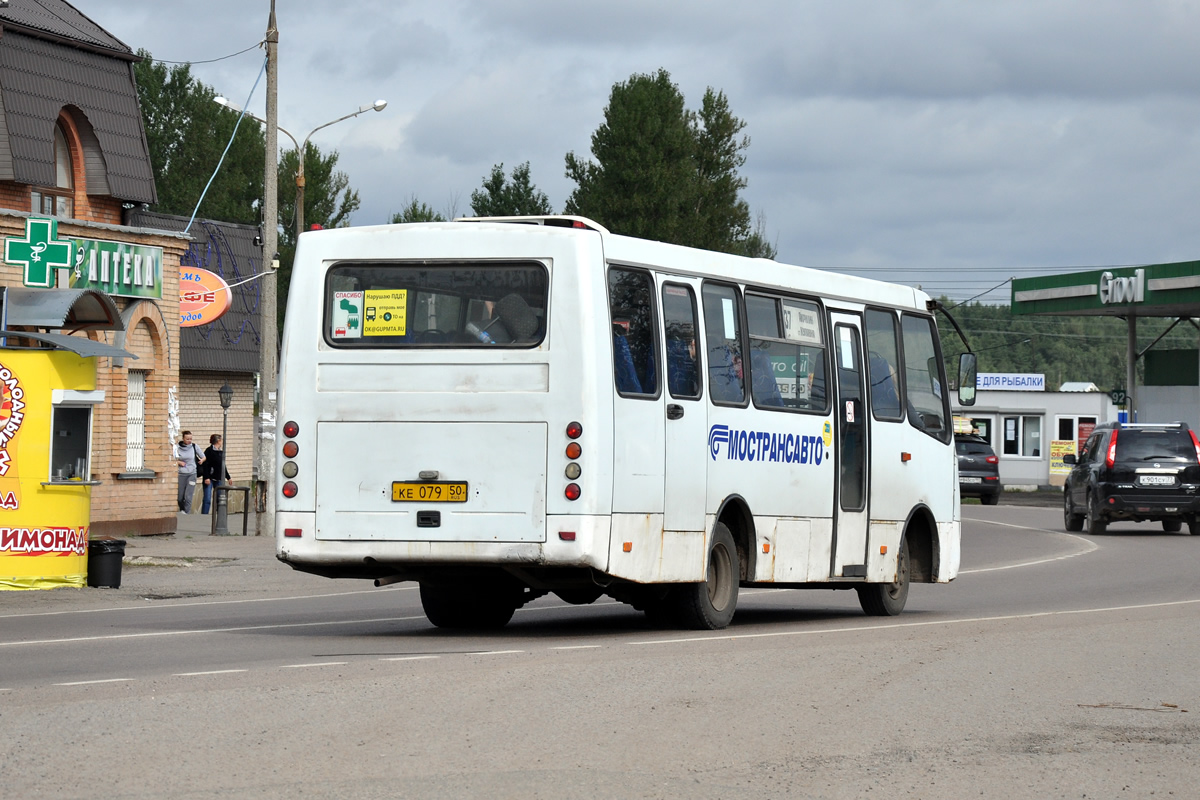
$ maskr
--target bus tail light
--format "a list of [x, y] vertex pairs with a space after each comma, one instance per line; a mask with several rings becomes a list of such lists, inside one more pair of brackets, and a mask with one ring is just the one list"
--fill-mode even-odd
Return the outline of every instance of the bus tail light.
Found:
[[566, 435], [573, 440], [578, 439], [582, 434], [582, 424], [574, 420], [573, 422], [569, 423], [566, 429]]
[[1119, 429], [1113, 429], [1106, 455], [1105, 463], [1107, 468], [1113, 468], [1115, 461], [1115, 453], [1118, 439]]
[[299, 432], [299, 425], [294, 421], [287, 421], [283, 427], [283, 432], [286, 437], [290, 439], [295, 438]]
[[293, 498], [297, 496], [298, 492], [298, 487], [296, 483], [292, 481], [288, 481], [282, 485], [282, 494], [288, 498]]
[[283, 446], [282, 451], [285, 457], [290, 458], [294, 458], [298, 453], [298, 444], [293, 441], [288, 441]]
[[302, 529], [298, 528], [285, 528], [283, 532], [283, 536], [290, 538], [300, 538], [302, 535]]
[[571, 483], [567, 485], [564, 493], [567, 499], [573, 501], [578, 499], [581, 495], [581, 489], [579, 485], [575, 483]]

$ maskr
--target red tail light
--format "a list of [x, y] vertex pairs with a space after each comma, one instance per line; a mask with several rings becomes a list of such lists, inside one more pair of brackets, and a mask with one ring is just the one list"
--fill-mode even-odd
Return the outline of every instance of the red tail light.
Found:
[[1107, 450], [1105, 463], [1108, 468], [1113, 468], [1115, 461], [1115, 454], [1117, 443], [1119, 429], [1114, 429], [1112, 433], [1108, 448]]
[[298, 423], [294, 421], [287, 421], [283, 427], [283, 432], [286, 437], [290, 438], [294, 438], [298, 435], [299, 429]]
[[990, 455], [985, 458], [985, 462], [989, 464], [998, 464], [998, 457], [994, 455]]
[[573, 501], [578, 499], [581, 495], [581, 489], [579, 485], [574, 483], [571, 483], [567, 485], [564, 493], [567, 499]]
[[569, 423], [566, 429], [566, 435], [572, 440], [577, 439], [582, 435], [582, 424], [574, 420], [573, 422]]
[[282, 494], [288, 498], [294, 498], [298, 493], [298, 488], [297, 484], [291, 481], [288, 481], [282, 485]]
[[1200, 439], [1197, 438], [1195, 431], [1189, 430], [1190, 435], [1196, 452], [1197, 458], [1198, 463], [1200, 463]]

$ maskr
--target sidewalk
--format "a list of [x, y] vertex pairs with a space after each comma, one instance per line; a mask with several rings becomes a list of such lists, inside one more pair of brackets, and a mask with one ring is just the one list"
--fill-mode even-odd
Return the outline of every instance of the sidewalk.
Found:
[[175, 533], [171, 534], [123, 537], [126, 542], [124, 563], [128, 565], [191, 566], [234, 560], [274, 561], [274, 538], [272, 530], [261, 536], [255, 536], [256, 515], [252, 511], [246, 520], [247, 535], [242, 537], [243, 514], [228, 514], [229, 535], [211, 535], [212, 515], [178, 513]]

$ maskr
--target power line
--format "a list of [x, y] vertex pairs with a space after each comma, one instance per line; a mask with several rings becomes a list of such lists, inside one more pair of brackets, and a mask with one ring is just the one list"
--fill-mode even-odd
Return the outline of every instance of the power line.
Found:
[[204, 64], [213, 63], [235, 57], [260, 47], [263, 43], [263, 40], [253, 45], [237, 52], [217, 58], [204, 60], [192, 61], [173, 61], [162, 59], [154, 59], [151, 54], [152, 60], [165, 64], [178, 65]]

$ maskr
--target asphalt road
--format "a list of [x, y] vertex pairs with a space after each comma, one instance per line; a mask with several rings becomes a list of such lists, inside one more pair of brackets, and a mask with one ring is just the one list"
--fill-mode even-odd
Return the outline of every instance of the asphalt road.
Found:
[[889, 619], [864, 617], [852, 592], [743, 590], [735, 623], [725, 632], [701, 633], [653, 630], [636, 611], [607, 601], [575, 608], [547, 597], [518, 612], [506, 630], [488, 635], [445, 634], [425, 622], [415, 589], [329, 581], [295, 573], [273, 561], [269, 540], [244, 540], [237, 556], [168, 567], [169, 558], [126, 567], [123, 589], [0, 594], [0, 794], [6, 797], [519, 797], [524, 798], [727, 797], [1194, 797], [1200, 780], [1197, 661], [1200, 651], [1200, 538], [1134, 525], [1115, 525], [1102, 537], [1063, 533], [1058, 509], [965, 506], [963, 574], [949, 586], [913, 586], [904, 615]]

